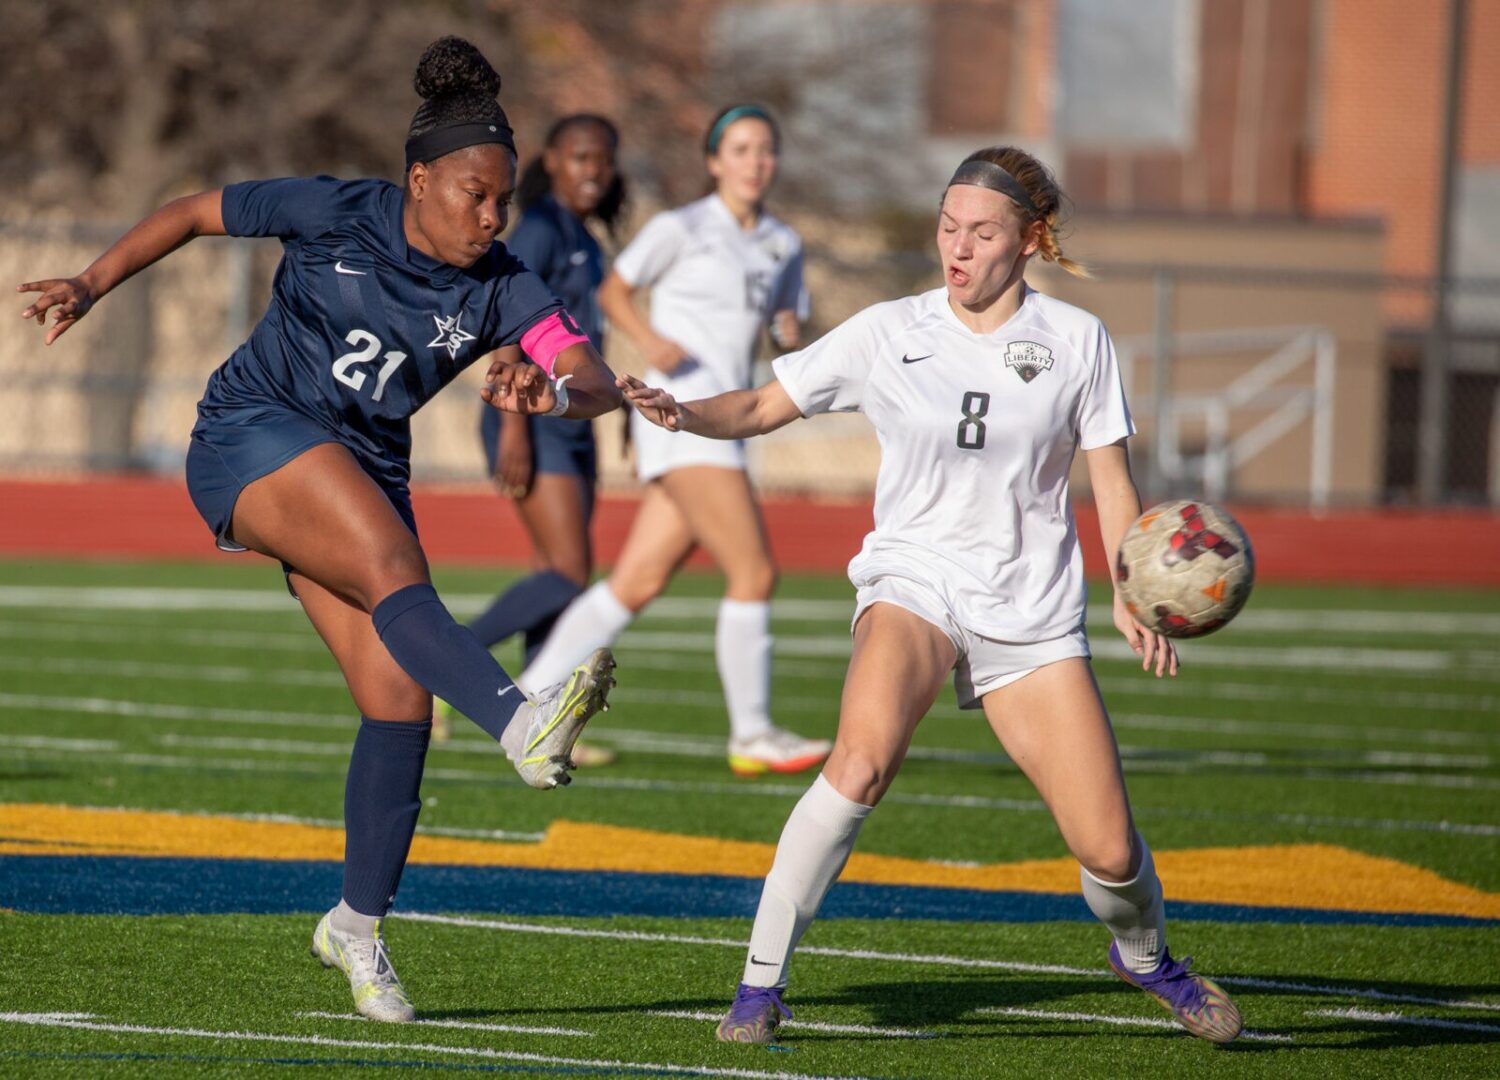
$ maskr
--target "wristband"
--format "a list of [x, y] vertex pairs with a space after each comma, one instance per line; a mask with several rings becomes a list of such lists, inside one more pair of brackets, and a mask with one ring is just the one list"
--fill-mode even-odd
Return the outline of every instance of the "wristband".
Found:
[[569, 405], [569, 394], [565, 383], [574, 376], [567, 374], [553, 382], [553, 388], [556, 399], [556, 404], [546, 415], [556, 417], [562, 416], [567, 412]]

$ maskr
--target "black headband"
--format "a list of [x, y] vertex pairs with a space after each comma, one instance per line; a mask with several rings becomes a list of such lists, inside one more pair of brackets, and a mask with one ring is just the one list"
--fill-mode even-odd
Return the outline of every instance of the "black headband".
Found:
[[986, 160], [978, 159], [963, 162], [949, 181], [948, 187], [961, 184], [983, 187], [1002, 193], [1035, 216], [1040, 216], [1040, 212], [1024, 187], [1004, 168]]
[[506, 147], [515, 153], [515, 146], [512, 129], [502, 121], [494, 123], [481, 122], [456, 124], [431, 130], [408, 139], [405, 146], [407, 169], [417, 162], [428, 162], [460, 149], [479, 144], [497, 143]]

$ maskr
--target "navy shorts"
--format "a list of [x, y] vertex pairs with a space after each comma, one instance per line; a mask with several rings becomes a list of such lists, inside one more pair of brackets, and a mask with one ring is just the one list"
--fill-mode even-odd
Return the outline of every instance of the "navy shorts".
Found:
[[[318, 444], [337, 443], [347, 446], [334, 430], [312, 419], [289, 410], [269, 407], [200, 412], [200, 419], [192, 433], [186, 464], [187, 487], [194, 505], [214, 535], [219, 549], [238, 553], [247, 549], [234, 541], [231, 532], [232, 515], [240, 493], [250, 483], [274, 471]], [[408, 486], [374, 467], [353, 447], [348, 447], [369, 476], [378, 484], [408, 528], [417, 534]]]
[[[527, 422], [531, 440], [535, 472], [579, 476], [592, 488], [597, 476], [597, 458], [592, 421], [529, 415]], [[494, 476], [498, 455], [498, 443], [501, 426], [501, 411], [485, 405], [481, 414], [480, 434], [490, 474]]]

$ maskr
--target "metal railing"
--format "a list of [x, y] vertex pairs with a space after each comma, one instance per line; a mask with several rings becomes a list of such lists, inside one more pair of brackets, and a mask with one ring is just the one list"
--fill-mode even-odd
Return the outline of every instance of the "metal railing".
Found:
[[[1328, 506], [1332, 481], [1337, 349], [1335, 335], [1321, 327], [1284, 327], [1157, 335], [1122, 339], [1116, 344], [1126, 388], [1138, 386], [1137, 371], [1148, 354], [1152, 365], [1151, 393], [1135, 396], [1135, 412], [1151, 419], [1154, 432], [1150, 487], [1162, 492], [1196, 477], [1206, 497], [1220, 499], [1230, 493], [1233, 472], [1311, 417], [1312, 432], [1308, 488], [1311, 505], [1320, 509]], [[1239, 354], [1267, 349], [1275, 350], [1247, 371], [1212, 392], [1172, 392], [1170, 373], [1179, 357]], [[1205, 430], [1205, 450], [1197, 456], [1183, 454], [1184, 420], [1201, 420]], [[1270, 412], [1237, 434], [1231, 432], [1232, 413], [1270, 408]], [[1287, 385], [1283, 380], [1310, 366], [1311, 384]]]

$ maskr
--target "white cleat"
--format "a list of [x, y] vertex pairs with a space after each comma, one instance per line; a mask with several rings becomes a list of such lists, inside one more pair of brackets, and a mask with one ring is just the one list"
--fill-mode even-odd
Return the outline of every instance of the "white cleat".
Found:
[[521, 706], [511, 722], [527, 724], [522, 756], [513, 762], [522, 779], [532, 787], [545, 790], [570, 783], [569, 770], [575, 767], [570, 755], [587, 721], [597, 713], [608, 708], [606, 696], [615, 683], [612, 673], [616, 664], [609, 649], [598, 649], [562, 683], [548, 688]]
[[393, 968], [377, 922], [374, 938], [358, 938], [339, 933], [330, 923], [330, 913], [324, 915], [315, 929], [310, 953], [327, 968], [336, 968], [348, 975], [356, 1010], [365, 1017], [383, 1022], [402, 1023], [415, 1021], [416, 1012]]
[[728, 760], [731, 770], [737, 775], [744, 777], [758, 776], [770, 772], [785, 774], [797, 773], [821, 764], [831, 752], [832, 743], [827, 740], [808, 739], [782, 728], [773, 726], [760, 734], [749, 739], [730, 739], [728, 746]]

